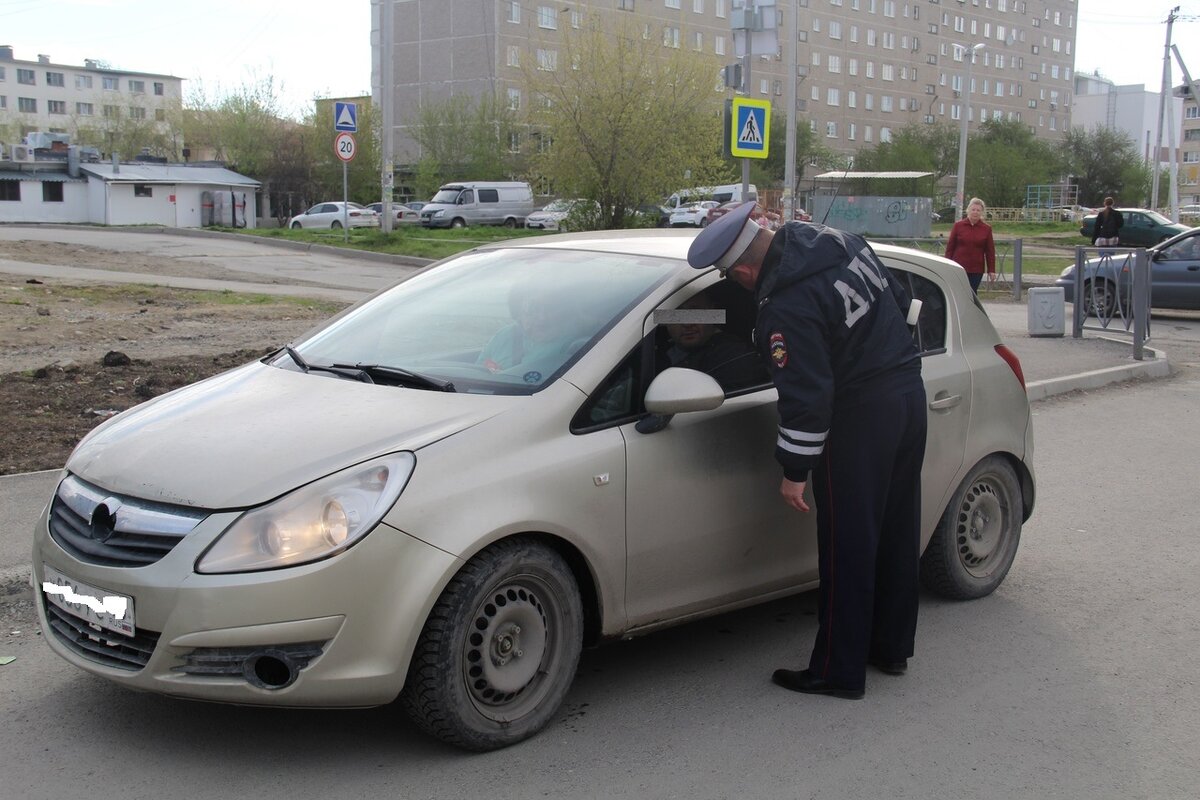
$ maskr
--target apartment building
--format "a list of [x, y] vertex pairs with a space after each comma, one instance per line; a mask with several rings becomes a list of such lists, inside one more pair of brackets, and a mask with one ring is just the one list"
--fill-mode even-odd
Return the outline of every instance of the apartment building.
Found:
[[39, 55], [32, 61], [17, 59], [11, 46], [0, 46], [0, 124], [5, 124], [12, 139], [33, 131], [67, 133], [75, 135], [83, 128], [105, 130], [120, 121], [151, 125], [166, 134], [168, 111], [181, 105], [183, 79], [168, 75], [114, 69], [90, 59], [81, 66], [54, 63], [48, 55]]
[[[1017, 119], [1041, 137], [1054, 138], [1071, 126], [1077, 1], [1071, 0], [776, 0], [780, 46], [777, 53], [753, 56], [746, 93], [784, 107], [790, 70], [785, 61], [793, 11], [798, 14], [797, 111], [833, 150], [849, 154], [889, 139], [892, 133], [910, 123], [962, 122], [970, 50], [976, 53], [970, 69], [970, 127], [986, 119]], [[416, 163], [421, 154], [408, 132], [423, 102], [439, 102], [453, 95], [494, 93], [516, 111], [529, 102], [522, 84], [522, 65], [561, 70], [556, 43], [590, 17], [614, 26], [620, 14], [634, 20], [646, 37], [659, 37], [666, 46], [693, 49], [713, 58], [715, 101], [729, 93], [716, 78], [721, 67], [736, 62], [731, 24], [737, 10], [749, 0], [396, 0], [392, 36], [397, 166]], [[373, 63], [379, 64], [380, 1], [373, 0]], [[378, 97], [379, 74], [372, 81]]]
[[[1146, 162], [1152, 160], [1157, 137], [1161, 98], [1160, 92], [1147, 90], [1144, 84], [1117, 85], [1099, 74], [1078, 74], [1075, 79], [1075, 100], [1073, 124], [1091, 131], [1096, 125], [1126, 133], [1133, 140], [1136, 150]], [[1176, 125], [1175, 138], [1179, 141], [1179, 125], [1183, 111], [1183, 102], [1177, 98], [1170, 98], [1171, 116]], [[1162, 138], [1163, 149], [1158, 158], [1161, 163], [1169, 161], [1169, 136], [1164, 132]]]
[[1184, 84], [1175, 89], [1175, 97], [1182, 100], [1183, 108], [1180, 116], [1182, 120], [1179, 155], [1179, 180], [1180, 186], [1179, 201], [1181, 205], [1193, 205], [1200, 204], [1200, 104], [1188, 85]]

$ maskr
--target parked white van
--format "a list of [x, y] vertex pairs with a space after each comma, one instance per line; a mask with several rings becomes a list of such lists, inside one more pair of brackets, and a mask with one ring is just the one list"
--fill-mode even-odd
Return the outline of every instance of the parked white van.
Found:
[[459, 228], [471, 225], [501, 225], [511, 228], [524, 226], [525, 219], [534, 209], [532, 189], [528, 182], [467, 181], [446, 184], [441, 187], [429, 203], [422, 207], [420, 213], [420, 224], [425, 227], [450, 227]]
[[720, 204], [733, 201], [741, 202], [757, 200], [757, 190], [755, 185], [749, 184], [747, 194], [743, 194], [741, 183], [704, 187], [697, 187], [678, 191], [669, 196], [662, 206], [669, 212], [673, 211], [682, 205], [689, 203], [710, 200], [715, 201]]

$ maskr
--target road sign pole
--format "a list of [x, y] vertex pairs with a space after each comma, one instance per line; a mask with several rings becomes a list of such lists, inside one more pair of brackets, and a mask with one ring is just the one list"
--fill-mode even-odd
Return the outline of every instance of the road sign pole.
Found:
[[343, 224], [344, 242], [348, 244], [348, 162], [343, 161]]
[[[750, 97], [752, 88], [751, 77], [751, 66], [752, 60], [751, 53], [751, 49], [749, 41], [750, 33], [747, 31], [747, 44], [743, 70], [744, 74], [744, 92], [745, 96]], [[742, 199], [746, 200], [749, 195], [750, 171], [750, 160], [747, 156], [742, 158]]]

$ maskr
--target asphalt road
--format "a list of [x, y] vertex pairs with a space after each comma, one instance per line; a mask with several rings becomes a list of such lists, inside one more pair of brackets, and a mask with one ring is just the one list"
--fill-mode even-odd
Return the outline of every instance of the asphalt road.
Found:
[[[16, 658], [0, 668], [0, 799], [80, 797], [121, 800], [205, 793], [215, 797], [592, 798], [1097, 798], [1179, 798], [1195, 796], [1195, 754], [1200, 752], [1200, 595], [1194, 590], [1200, 555], [1193, 499], [1200, 367], [1195, 320], [1180, 314], [1155, 334], [1182, 370], [1175, 377], [1050, 398], [1034, 405], [1039, 496], [1010, 576], [994, 595], [968, 604], [923, 597], [916, 656], [906, 677], [870, 674], [867, 699], [857, 702], [794, 695], [769, 684], [772, 669], [801, 664], [815, 630], [812, 593], [587, 652], [559, 718], [537, 738], [497, 753], [469, 756], [426, 739], [393, 707], [358, 711], [316, 712], [212, 706], [132, 693], [80, 672], [54, 656], [38, 636], [29, 610], [19, 611], [0, 632], [0, 655]], [[0, 508], [0, 558], [23, 559], [20, 529], [28, 530], [54, 482], [53, 472], [16, 477], [18, 501]]]

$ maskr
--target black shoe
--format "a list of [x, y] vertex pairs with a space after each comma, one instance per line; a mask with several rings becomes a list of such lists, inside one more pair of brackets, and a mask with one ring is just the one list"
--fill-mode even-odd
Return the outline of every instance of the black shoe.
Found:
[[907, 659], [891, 660], [887, 660], [872, 658], [868, 662], [880, 671], [886, 674], [897, 676], [905, 674], [907, 670]]
[[827, 695], [844, 699], [861, 699], [865, 693], [864, 689], [855, 689], [840, 687], [820, 678], [813, 676], [808, 669], [799, 671], [794, 670], [778, 669], [772, 675], [773, 682], [783, 687], [793, 691], [809, 694]]

